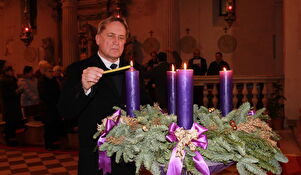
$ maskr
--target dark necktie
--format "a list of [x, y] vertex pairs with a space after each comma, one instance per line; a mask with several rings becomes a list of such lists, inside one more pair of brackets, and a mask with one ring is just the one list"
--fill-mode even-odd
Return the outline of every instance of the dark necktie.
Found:
[[[121, 80], [122, 76], [118, 74], [114, 74], [116, 75], [113, 75], [113, 80], [116, 87], [120, 96], [121, 92], [122, 78]], [[116, 69], [117, 68], [117, 64], [113, 64], [115, 63], [111, 64], [110, 68], [112, 69]]]
[[114, 64], [111, 64], [110, 68], [113, 69], [117, 68], [117, 64], [113, 63]]

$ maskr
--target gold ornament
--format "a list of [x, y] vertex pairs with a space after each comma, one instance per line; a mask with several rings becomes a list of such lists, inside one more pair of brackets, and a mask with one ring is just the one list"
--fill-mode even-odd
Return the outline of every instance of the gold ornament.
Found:
[[125, 137], [124, 136], [118, 137], [117, 138], [112, 136], [111, 137], [107, 137], [106, 140], [106, 142], [116, 145], [120, 145], [123, 144], [123, 143], [125, 139]]
[[272, 129], [264, 122], [258, 118], [255, 118], [251, 116], [248, 116], [247, 118], [247, 122], [238, 124], [237, 129], [239, 131], [243, 131], [249, 133], [253, 133], [259, 131], [259, 134], [261, 138], [265, 140], [273, 146], [277, 146], [277, 142], [271, 139], [273, 136]]
[[188, 146], [191, 151], [195, 151], [196, 149], [196, 145], [192, 142], [190, 141], [195, 140], [198, 138], [198, 134], [197, 130], [184, 130], [183, 128], [179, 128], [175, 131], [175, 135], [179, 141], [176, 148], [176, 156], [181, 158], [181, 160], [184, 156], [184, 150], [185, 146]]
[[143, 125], [145, 126], [142, 127], [143, 131], [147, 132], [149, 129], [148, 130], [147, 126]]
[[211, 113], [215, 111], [215, 108], [210, 108], [208, 109], [209, 113]]

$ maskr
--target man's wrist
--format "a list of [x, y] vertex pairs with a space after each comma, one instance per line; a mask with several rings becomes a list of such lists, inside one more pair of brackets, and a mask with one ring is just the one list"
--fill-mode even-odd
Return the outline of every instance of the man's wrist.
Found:
[[91, 92], [91, 88], [87, 89], [83, 88], [85, 95], [87, 95], [88, 96]]

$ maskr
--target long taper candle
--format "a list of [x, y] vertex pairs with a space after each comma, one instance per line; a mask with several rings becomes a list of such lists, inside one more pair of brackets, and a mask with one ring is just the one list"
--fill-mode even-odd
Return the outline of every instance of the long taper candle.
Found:
[[176, 85], [177, 91], [177, 95], [176, 99], [177, 103], [177, 107], [176, 111], [178, 119], [177, 122], [179, 126], [184, 128], [185, 129], [191, 129], [191, 127], [193, 123], [193, 70], [191, 69], [186, 69], [186, 63], [184, 63], [184, 69], [178, 69], [176, 75], [177, 79], [176, 81], [177, 87]]
[[115, 69], [108, 70], [103, 72], [103, 74], [112, 73], [114, 72], [123, 70], [128, 69], [132, 66], [129, 65], [127, 66], [125, 66]]
[[126, 72], [126, 105], [127, 115], [134, 117], [134, 111], [140, 109], [140, 96], [139, 77], [139, 71], [138, 71], [134, 69], [132, 61], [131, 62], [131, 66], [129, 70], [127, 71]]
[[232, 109], [232, 71], [230, 70], [226, 70], [226, 68], [222, 68], [225, 70], [221, 71], [220, 72], [220, 109], [222, 113], [223, 116], [226, 116]]
[[168, 105], [168, 113], [171, 114], [176, 114], [176, 74], [175, 69], [173, 64], [172, 67], [172, 71], [167, 71], [167, 85]]

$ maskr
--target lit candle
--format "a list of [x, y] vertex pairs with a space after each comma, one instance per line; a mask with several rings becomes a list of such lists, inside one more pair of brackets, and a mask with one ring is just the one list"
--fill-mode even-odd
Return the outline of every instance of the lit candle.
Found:
[[177, 106], [176, 104], [177, 110], [176, 111], [178, 119], [177, 120], [179, 126], [184, 128], [185, 129], [191, 129], [191, 127], [193, 123], [193, 70], [191, 69], [186, 69], [186, 63], [184, 63], [184, 69], [177, 70], [176, 76], [177, 78], [176, 82], [177, 86], [176, 85], [177, 91], [177, 95], [176, 100]]
[[131, 66], [129, 70], [127, 71], [126, 72], [126, 105], [127, 115], [134, 117], [134, 111], [140, 109], [140, 96], [139, 77], [139, 71], [135, 70], [133, 66], [133, 62], [131, 60]]
[[176, 114], [176, 74], [175, 69], [173, 64], [172, 67], [172, 71], [167, 71], [167, 84], [168, 106], [168, 113], [171, 114]]
[[223, 116], [226, 116], [232, 109], [232, 71], [230, 70], [226, 70], [226, 68], [223, 68], [223, 71], [220, 71], [220, 109], [222, 113]]

